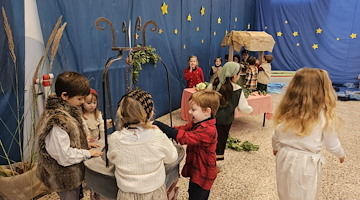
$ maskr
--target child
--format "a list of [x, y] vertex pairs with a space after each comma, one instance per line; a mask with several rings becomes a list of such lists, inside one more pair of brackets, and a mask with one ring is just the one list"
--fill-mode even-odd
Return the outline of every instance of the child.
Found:
[[216, 120], [214, 118], [219, 106], [219, 99], [220, 95], [218, 92], [211, 90], [203, 90], [192, 94], [189, 100], [190, 108], [189, 112], [192, 117], [192, 121], [185, 125], [172, 128], [160, 122], [156, 121], [153, 124], [157, 126], [170, 137], [174, 139], [182, 145], [187, 144], [186, 153], [186, 161], [182, 171], [182, 176], [186, 177], [190, 177], [189, 187], [188, 191], [189, 195], [189, 200], [205, 200], [209, 198], [210, 190], [217, 176], [216, 157], [215, 149], [216, 151], [217, 134], [215, 124]]
[[42, 182], [50, 189], [56, 191], [62, 200], [78, 200], [80, 195], [80, 187], [84, 178], [84, 168], [83, 161], [93, 156], [99, 156], [103, 153], [95, 150], [87, 150], [88, 146], [82, 120], [80, 107], [83, 102], [85, 97], [90, 93], [90, 86], [88, 80], [80, 74], [75, 72], [64, 72], [57, 77], [55, 84], [55, 94], [50, 95], [47, 100], [45, 110], [42, 114], [37, 125], [38, 143], [39, 155], [38, 162], [37, 175]]
[[248, 66], [246, 70], [245, 85], [248, 90], [255, 91], [257, 87], [257, 83], [258, 71], [257, 67], [255, 65], [256, 61], [255, 57], [251, 56], [247, 59], [248, 65]]
[[323, 160], [321, 153], [323, 142], [327, 150], [339, 158], [341, 164], [344, 160], [344, 153], [336, 133], [337, 121], [335, 108], [336, 104], [336, 97], [330, 80], [326, 71], [324, 70], [309, 68], [304, 68], [298, 70], [290, 83], [284, 96], [278, 107], [274, 117], [276, 128], [272, 138], [273, 153], [276, 157], [277, 189], [280, 199], [290, 199], [294, 200], [301, 199], [318, 199], [319, 190], [321, 187], [321, 167]]
[[215, 117], [216, 119], [216, 127], [218, 134], [218, 139], [217, 146], [216, 150], [217, 160], [224, 160], [224, 154], [229, 133], [230, 128], [232, 123], [234, 119], [234, 114], [235, 108], [244, 113], [248, 114], [252, 113], [253, 109], [248, 103], [240, 86], [236, 84], [240, 76], [240, 64], [235, 62], [227, 62], [223, 67], [219, 75], [218, 79], [215, 80], [213, 85], [214, 89], [218, 90], [221, 95], [220, 107]]
[[220, 71], [222, 67], [221, 66], [222, 62], [222, 58], [220, 57], [219, 57], [215, 59], [214, 62], [214, 66], [211, 67], [210, 74], [211, 80], [210, 78], [210, 82], [211, 84], [214, 80], [218, 75], [218, 74]]
[[240, 63], [240, 56], [237, 54], [236, 53], [233, 57], [233, 61], [239, 63]]
[[274, 58], [270, 55], [265, 55], [263, 59], [262, 63], [258, 68], [258, 72], [257, 86], [257, 90], [262, 91], [267, 91], [267, 85], [269, 82], [271, 75], [271, 63], [273, 59]]
[[115, 173], [118, 189], [117, 199], [135, 200], [136, 199], [148, 199], [167, 200], [165, 181], [166, 174], [164, 164], [175, 162], [178, 156], [176, 148], [170, 140], [156, 127], [151, 124], [150, 120], [153, 115], [153, 102], [150, 94], [141, 90], [133, 90], [122, 97], [118, 105], [117, 113], [119, 120], [118, 127], [120, 129], [109, 136], [108, 151], [108, 160], [116, 166]]
[[202, 70], [198, 65], [198, 61], [196, 56], [190, 56], [188, 60], [188, 63], [189, 67], [185, 68], [184, 71], [184, 78], [187, 82], [187, 88], [191, 88], [195, 86], [199, 83], [204, 82], [204, 76]]

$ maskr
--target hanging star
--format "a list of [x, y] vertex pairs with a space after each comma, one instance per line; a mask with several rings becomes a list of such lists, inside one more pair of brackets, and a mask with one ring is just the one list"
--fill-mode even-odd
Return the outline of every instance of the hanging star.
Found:
[[136, 32], [135, 37], [135, 39], [138, 40], [139, 36]]
[[266, 27], [265, 25], [264, 29], [268, 29], [267, 25]]
[[221, 24], [221, 18], [220, 17], [217, 19], [217, 23], [220, 24]]
[[250, 29], [250, 23], [248, 23], [247, 28], [248, 29]]
[[178, 34], [179, 30], [178, 32], [178, 29], [175, 29], [174, 32], [174, 34]]
[[234, 20], [236, 23], [238, 20], [238, 18], [236, 16]]
[[341, 40], [339, 39], [341, 38], [336, 38], [337, 41]]
[[229, 33], [227, 29], [225, 32], [225, 36], [226, 35]]
[[314, 50], [318, 48], [318, 44], [313, 44], [312, 47]]
[[161, 7], [162, 15], [168, 14], [168, 10], [166, 9], [168, 9], [168, 5], [164, 2]]
[[202, 45], [204, 42], [204, 40], [201, 40]]
[[158, 31], [159, 34], [162, 34], [163, 32], [162, 28], [161, 30], [160, 28]]
[[282, 32], [277, 32], [277, 36], [280, 36], [278, 37], [282, 36]]
[[186, 45], [184, 43], [183, 48], [184, 49], [186, 49]]
[[192, 19], [191, 14], [188, 14], [187, 19], [187, 21], [191, 21]]
[[201, 29], [198, 27], [196, 27], [196, 31], [199, 31]]
[[205, 13], [205, 8], [203, 7], [201, 7], [200, 13], [202, 17]]
[[298, 32], [294, 32], [291, 34], [295, 37], [298, 36]]
[[357, 34], [353, 33], [349, 36], [353, 39], [357, 38]]
[[214, 31], [213, 35], [216, 36], [216, 31]]
[[318, 28], [317, 30], [316, 28], [316, 32], [317, 34], [321, 34], [322, 33], [322, 29], [321, 28]]
[[287, 19], [286, 21], [284, 21], [285, 24], [289, 24], [288, 23]]
[[296, 46], [300, 46], [300, 43], [296, 43]]

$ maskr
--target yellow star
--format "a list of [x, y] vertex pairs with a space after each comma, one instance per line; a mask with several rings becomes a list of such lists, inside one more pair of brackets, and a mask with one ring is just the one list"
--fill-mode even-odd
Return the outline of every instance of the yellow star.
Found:
[[298, 32], [294, 32], [291, 34], [295, 37], [298, 36]]
[[316, 32], [317, 34], [321, 34], [323, 30], [320, 28], [318, 28], [317, 30], [316, 28]]
[[349, 36], [353, 39], [357, 38], [357, 34], [353, 33]]
[[282, 32], [277, 32], [277, 36], [280, 36], [278, 37], [282, 36]]
[[184, 43], [183, 48], [184, 49], [186, 49], [186, 45]]
[[339, 39], [341, 38], [336, 38], [337, 41], [341, 40]]
[[214, 32], [213, 35], [216, 36], [216, 32]]
[[204, 40], [201, 40], [202, 45], [204, 42]]
[[300, 46], [300, 43], [296, 43], [296, 46]]
[[314, 50], [318, 48], [318, 44], [313, 44], [312, 47]]
[[220, 17], [217, 19], [217, 23], [220, 24], [221, 24], [221, 18]]
[[162, 15], [168, 14], [168, 9], [167, 11], [168, 7], [168, 6], [164, 1], [161, 7]]
[[196, 31], [199, 31], [201, 29], [198, 27], [196, 27]]
[[136, 32], [135, 37], [135, 39], [138, 40], [139, 36]]
[[268, 29], [267, 25], [266, 27], [265, 25], [264, 29]]
[[191, 21], [192, 19], [191, 14], [188, 14], [187, 19], [187, 21]]
[[174, 34], [178, 34], [179, 30], [178, 32], [178, 29], [175, 29], [174, 32]]
[[236, 16], [234, 20], [236, 23], [238, 20], [238, 18]]
[[229, 33], [227, 29], [225, 32], [225, 36], [226, 35]]
[[162, 28], [161, 30], [160, 28], [158, 31], [159, 34], [162, 34], [163, 32]]
[[284, 21], [285, 24], [289, 24], [288, 23], [287, 19], [286, 21]]
[[201, 7], [200, 13], [202, 17], [205, 13], [205, 8], [203, 7]]
[[247, 26], [247, 29], [250, 29], [250, 22]]

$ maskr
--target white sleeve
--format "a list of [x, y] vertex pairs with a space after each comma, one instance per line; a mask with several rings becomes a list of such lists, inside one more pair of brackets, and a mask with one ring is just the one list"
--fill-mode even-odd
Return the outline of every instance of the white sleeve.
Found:
[[249, 106], [247, 101], [244, 95], [244, 94], [242, 90], [240, 97], [237, 108], [240, 112], [247, 114], [251, 114], [253, 112], [253, 108], [250, 106]]
[[272, 147], [274, 151], [278, 151], [279, 147], [278, 142], [278, 134], [279, 132], [277, 128], [274, 130], [274, 132], [272, 136]]
[[324, 143], [326, 147], [327, 152], [328, 151], [339, 158], [343, 158], [345, 155], [344, 151], [338, 138], [336, 132], [331, 128], [326, 129], [328, 130], [324, 130], [323, 137], [324, 135]]
[[176, 161], [178, 157], [178, 153], [176, 148], [171, 140], [163, 133], [162, 134], [163, 148], [165, 156], [164, 161], [165, 164], [169, 164], [174, 162]]
[[70, 147], [70, 139], [66, 131], [57, 126], [54, 126], [46, 137], [45, 140], [45, 147], [50, 156], [57, 161], [59, 165], [66, 167], [75, 164], [77, 164], [91, 157], [90, 153], [88, 150], [84, 149], [79, 149]]

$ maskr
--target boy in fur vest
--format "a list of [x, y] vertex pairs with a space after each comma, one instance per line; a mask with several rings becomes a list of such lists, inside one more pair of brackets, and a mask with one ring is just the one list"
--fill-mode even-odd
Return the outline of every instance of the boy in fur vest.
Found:
[[36, 131], [38, 135], [38, 141], [39, 157], [37, 175], [42, 182], [50, 189], [57, 192], [61, 200], [79, 200], [80, 188], [84, 178], [84, 168], [83, 161], [92, 157], [102, 155], [102, 152], [94, 150], [88, 150], [86, 135], [84, 131], [80, 105], [84, 102], [84, 97], [90, 93], [90, 85], [88, 80], [82, 75], [76, 72], [64, 72], [57, 77], [55, 84], [55, 94], [50, 95], [46, 102], [46, 107], [39, 120]]

